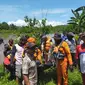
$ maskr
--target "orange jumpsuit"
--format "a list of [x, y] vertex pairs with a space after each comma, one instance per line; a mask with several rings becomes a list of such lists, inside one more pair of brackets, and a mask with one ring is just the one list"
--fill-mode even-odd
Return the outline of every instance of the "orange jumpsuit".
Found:
[[66, 85], [68, 85], [68, 73], [67, 68], [68, 70], [68, 64], [71, 65], [73, 64], [71, 55], [70, 50], [68, 45], [64, 40], [61, 45], [62, 47], [57, 46], [57, 47], [54, 48], [54, 52], [56, 52], [57, 53], [59, 49], [62, 53], [65, 53], [67, 55], [63, 58], [65, 59], [57, 59], [57, 66], [56, 64], [57, 68], [57, 85], [63, 85], [61, 84]]
[[37, 52], [34, 53], [34, 58], [35, 56], [36, 60], [39, 60], [41, 64], [42, 62], [42, 54], [40, 49], [37, 49]]

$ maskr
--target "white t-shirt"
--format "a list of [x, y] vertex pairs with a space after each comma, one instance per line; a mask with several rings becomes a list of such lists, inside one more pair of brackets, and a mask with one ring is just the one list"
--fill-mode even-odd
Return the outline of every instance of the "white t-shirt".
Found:
[[85, 42], [82, 40], [80, 40], [80, 44], [83, 44]]
[[80, 57], [80, 67], [81, 73], [85, 73], [85, 52], [83, 53], [81, 53], [79, 57]]
[[15, 44], [16, 48], [17, 52], [16, 50], [15, 57], [16, 61], [15, 64], [17, 65], [21, 65], [22, 63], [22, 57], [24, 50], [25, 49], [17, 44]]

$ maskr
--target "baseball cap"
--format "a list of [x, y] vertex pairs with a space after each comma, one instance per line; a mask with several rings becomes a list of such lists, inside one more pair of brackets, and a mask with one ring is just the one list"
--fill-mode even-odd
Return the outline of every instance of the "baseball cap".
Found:
[[75, 36], [73, 32], [68, 32], [70, 33], [66, 34], [74, 37]]
[[60, 33], [55, 33], [53, 38], [58, 39], [62, 39], [62, 37]]

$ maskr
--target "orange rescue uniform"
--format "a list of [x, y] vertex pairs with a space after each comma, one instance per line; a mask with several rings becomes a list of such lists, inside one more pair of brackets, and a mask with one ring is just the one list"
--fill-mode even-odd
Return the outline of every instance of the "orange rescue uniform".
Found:
[[40, 49], [37, 49], [37, 53], [36, 51], [34, 54], [35, 59], [40, 61], [41, 64], [42, 62], [42, 53]]
[[68, 70], [68, 64], [71, 65], [73, 64], [72, 59], [71, 52], [70, 54], [70, 49], [68, 45], [64, 40], [59, 48], [59, 46], [57, 46], [54, 48], [54, 52], [56, 52], [57, 53], [59, 49], [62, 53], [65, 53], [67, 55], [63, 58], [65, 59], [57, 59], [57, 66], [56, 64], [57, 68], [57, 85], [62, 85], [63, 82], [63, 85], [68, 85], [68, 73], [67, 68]]

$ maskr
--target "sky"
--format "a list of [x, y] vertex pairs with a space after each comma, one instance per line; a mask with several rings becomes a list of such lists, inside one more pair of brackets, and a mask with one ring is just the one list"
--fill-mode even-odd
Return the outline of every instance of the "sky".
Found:
[[34, 18], [35, 17], [39, 20], [44, 19], [42, 18], [47, 18], [48, 21], [46, 22], [49, 24], [51, 24], [55, 26], [56, 25], [66, 24], [67, 22], [73, 15], [71, 11], [71, 9], [75, 10], [77, 8], [83, 6], [85, 6], [85, 0], [0, 0], [0, 22], [7, 22], [9, 24], [14, 23], [16, 25], [26, 25], [26, 23], [24, 21], [24, 17], [27, 16], [30, 18]]

